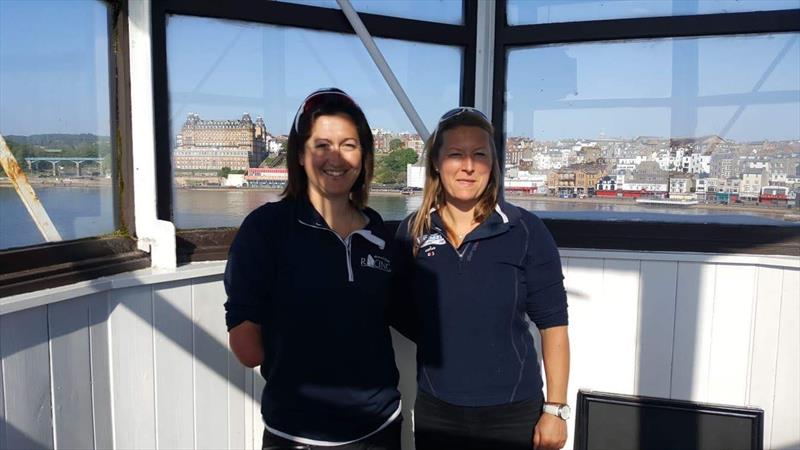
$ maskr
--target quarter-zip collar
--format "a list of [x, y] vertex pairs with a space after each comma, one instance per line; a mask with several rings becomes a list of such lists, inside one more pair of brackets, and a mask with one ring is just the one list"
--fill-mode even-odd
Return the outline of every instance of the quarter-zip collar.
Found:
[[321, 215], [313, 206], [308, 199], [301, 199], [296, 202], [296, 215], [298, 222], [305, 226], [325, 231], [331, 233], [345, 246], [348, 281], [353, 283], [354, 277], [352, 265], [352, 239], [355, 235], [359, 235], [372, 244], [383, 250], [386, 244], [386, 240], [373, 233], [378, 229], [383, 229], [383, 224], [379, 214], [370, 208], [366, 208], [359, 211], [364, 217], [367, 223], [364, 228], [355, 230], [343, 238], [330, 227]]
[[[495, 206], [493, 213], [473, 230], [466, 235], [463, 240], [461, 245], [462, 247], [470, 242], [503, 234], [516, 224], [520, 216], [519, 209], [503, 201], [499, 201]], [[439, 210], [431, 210], [431, 221], [433, 228], [440, 232], [444, 236], [446, 236], [445, 225], [438, 211]]]

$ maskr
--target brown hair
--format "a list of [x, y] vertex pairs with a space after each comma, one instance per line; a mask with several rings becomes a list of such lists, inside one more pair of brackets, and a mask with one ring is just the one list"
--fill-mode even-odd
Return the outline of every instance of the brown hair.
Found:
[[501, 175], [498, 158], [493, 137], [494, 130], [492, 125], [482, 117], [474, 113], [465, 112], [439, 123], [436, 130], [427, 140], [425, 146], [425, 168], [426, 172], [422, 203], [409, 224], [409, 231], [413, 246], [413, 252], [415, 257], [419, 249], [419, 238], [431, 231], [431, 210], [440, 208], [446, 204], [445, 195], [440, 176], [435, 167], [435, 163], [439, 157], [443, 143], [443, 136], [446, 131], [460, 126], [479, 127], [488, 133], [492, 154], [492, 167], [489, 182], [480, 197], [474, 211], [474, 220], [479, 224], [489, 217], [498, 201], [501, 182]]
[[374, 170], [374, 140], [370, 127], [362, 110], [349, 97], [338, 95], [331, 95], [326, 97], [309, 111], [299, 111], [298, 127], [293, 126], [288, 138], [286, 158], [287, 162], [288, 178], [287, 184], [281, 195], [291, 199], [308, 198], [308, 179], [304, 169], [300, 163], [300, 158], [304, 151], [306, 141], [310, 138], [313, 124], [318, 117], [329, 115], [343, 115], [349, 118], [354, 124], [357, 130], [361, 149], [361, 172], [350, 190], [350, 200], [359, 210], [366, 206]]

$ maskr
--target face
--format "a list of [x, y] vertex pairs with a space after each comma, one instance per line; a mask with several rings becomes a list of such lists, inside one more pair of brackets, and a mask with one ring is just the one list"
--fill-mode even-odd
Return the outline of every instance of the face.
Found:
[[300, 164], [304, 169], [308, 179], [308, 193], [311, 198], [319, 198], [334, 199], [343, 197], [348, 198], [351, 189], [361, 171], [362, 165], [362, 152], [356, 126], [347, 115], [324, 115], [317, 117], [312, 126], [311, 135], [305, 144], [303, 152], [300, 156]]
[[443, 187], [447, 203], [466, 209], [474, 207], [489, 183], [493, 161], [493, 155], [490, 134], [481, 128], [472, 126], [460, 126], [445, 131], [442, 136], [443, 142], [436, 165]]

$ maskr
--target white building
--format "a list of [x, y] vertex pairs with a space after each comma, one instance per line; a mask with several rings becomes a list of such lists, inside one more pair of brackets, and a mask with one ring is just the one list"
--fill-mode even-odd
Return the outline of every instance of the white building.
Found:
[[754, 201], [758, 200], [762, 187], [768, 184], [769, 179], [768, 175], [764, 169], [759, 168], [757, 169], [748, 169], [743, 172], [742, 177], [741, 186], [739, 192], [740, 198]]
[[618, 158], [616, 165], [616, 169], [620, 170], [624, 170], [633, 171], [644, 161], [648, 159], [644, 156], [639, 155], [633, 158]]
[[717, 178], [710, 177], [708, 178], [700, 178], [695, 181], [695, 192], [697, 200], [705, 200], [708, 194], [713, 194], [720, 190], [724, 180]]
[[507, 176], [504, 180], [504, 188], [513, 191], [531, 191], [539, 193], [547, 193], [547, 173], [520, 171], [515, 169], [513, 174], [508, 172], [508, 175], [515, 175], [513, 176]]
[[407, 164], [407, 172], [406, 183], [407, 187], [416, 188], [420, 189], [424, 188], [425, 182], [426, 171], [424, 166], [419, 166], [412, 164]]
[[247, 181], [245, 181], [245, 174], [228, 174], [226, 179], [224, 181], [224, 186], [229, 187], [234, 187], [239, 188], [247, 185]]
[[723, 183], [719, 185], [719, 192], [734, 194], [738, 194], [740, 190], [741, 184], [741, 179], [737, 178], [728, 178], [723, 181]]

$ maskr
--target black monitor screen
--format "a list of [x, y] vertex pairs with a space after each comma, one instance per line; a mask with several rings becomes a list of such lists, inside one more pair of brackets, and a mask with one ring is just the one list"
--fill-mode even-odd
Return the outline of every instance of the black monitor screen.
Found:
[[575, 438], [575, 450], [644, 450], [648, 449], [751, 450], [763, 448], [763, 411], [759, 409], [706, 404], [685, 401], [585, 391], [580, 391], [578, 397]]

